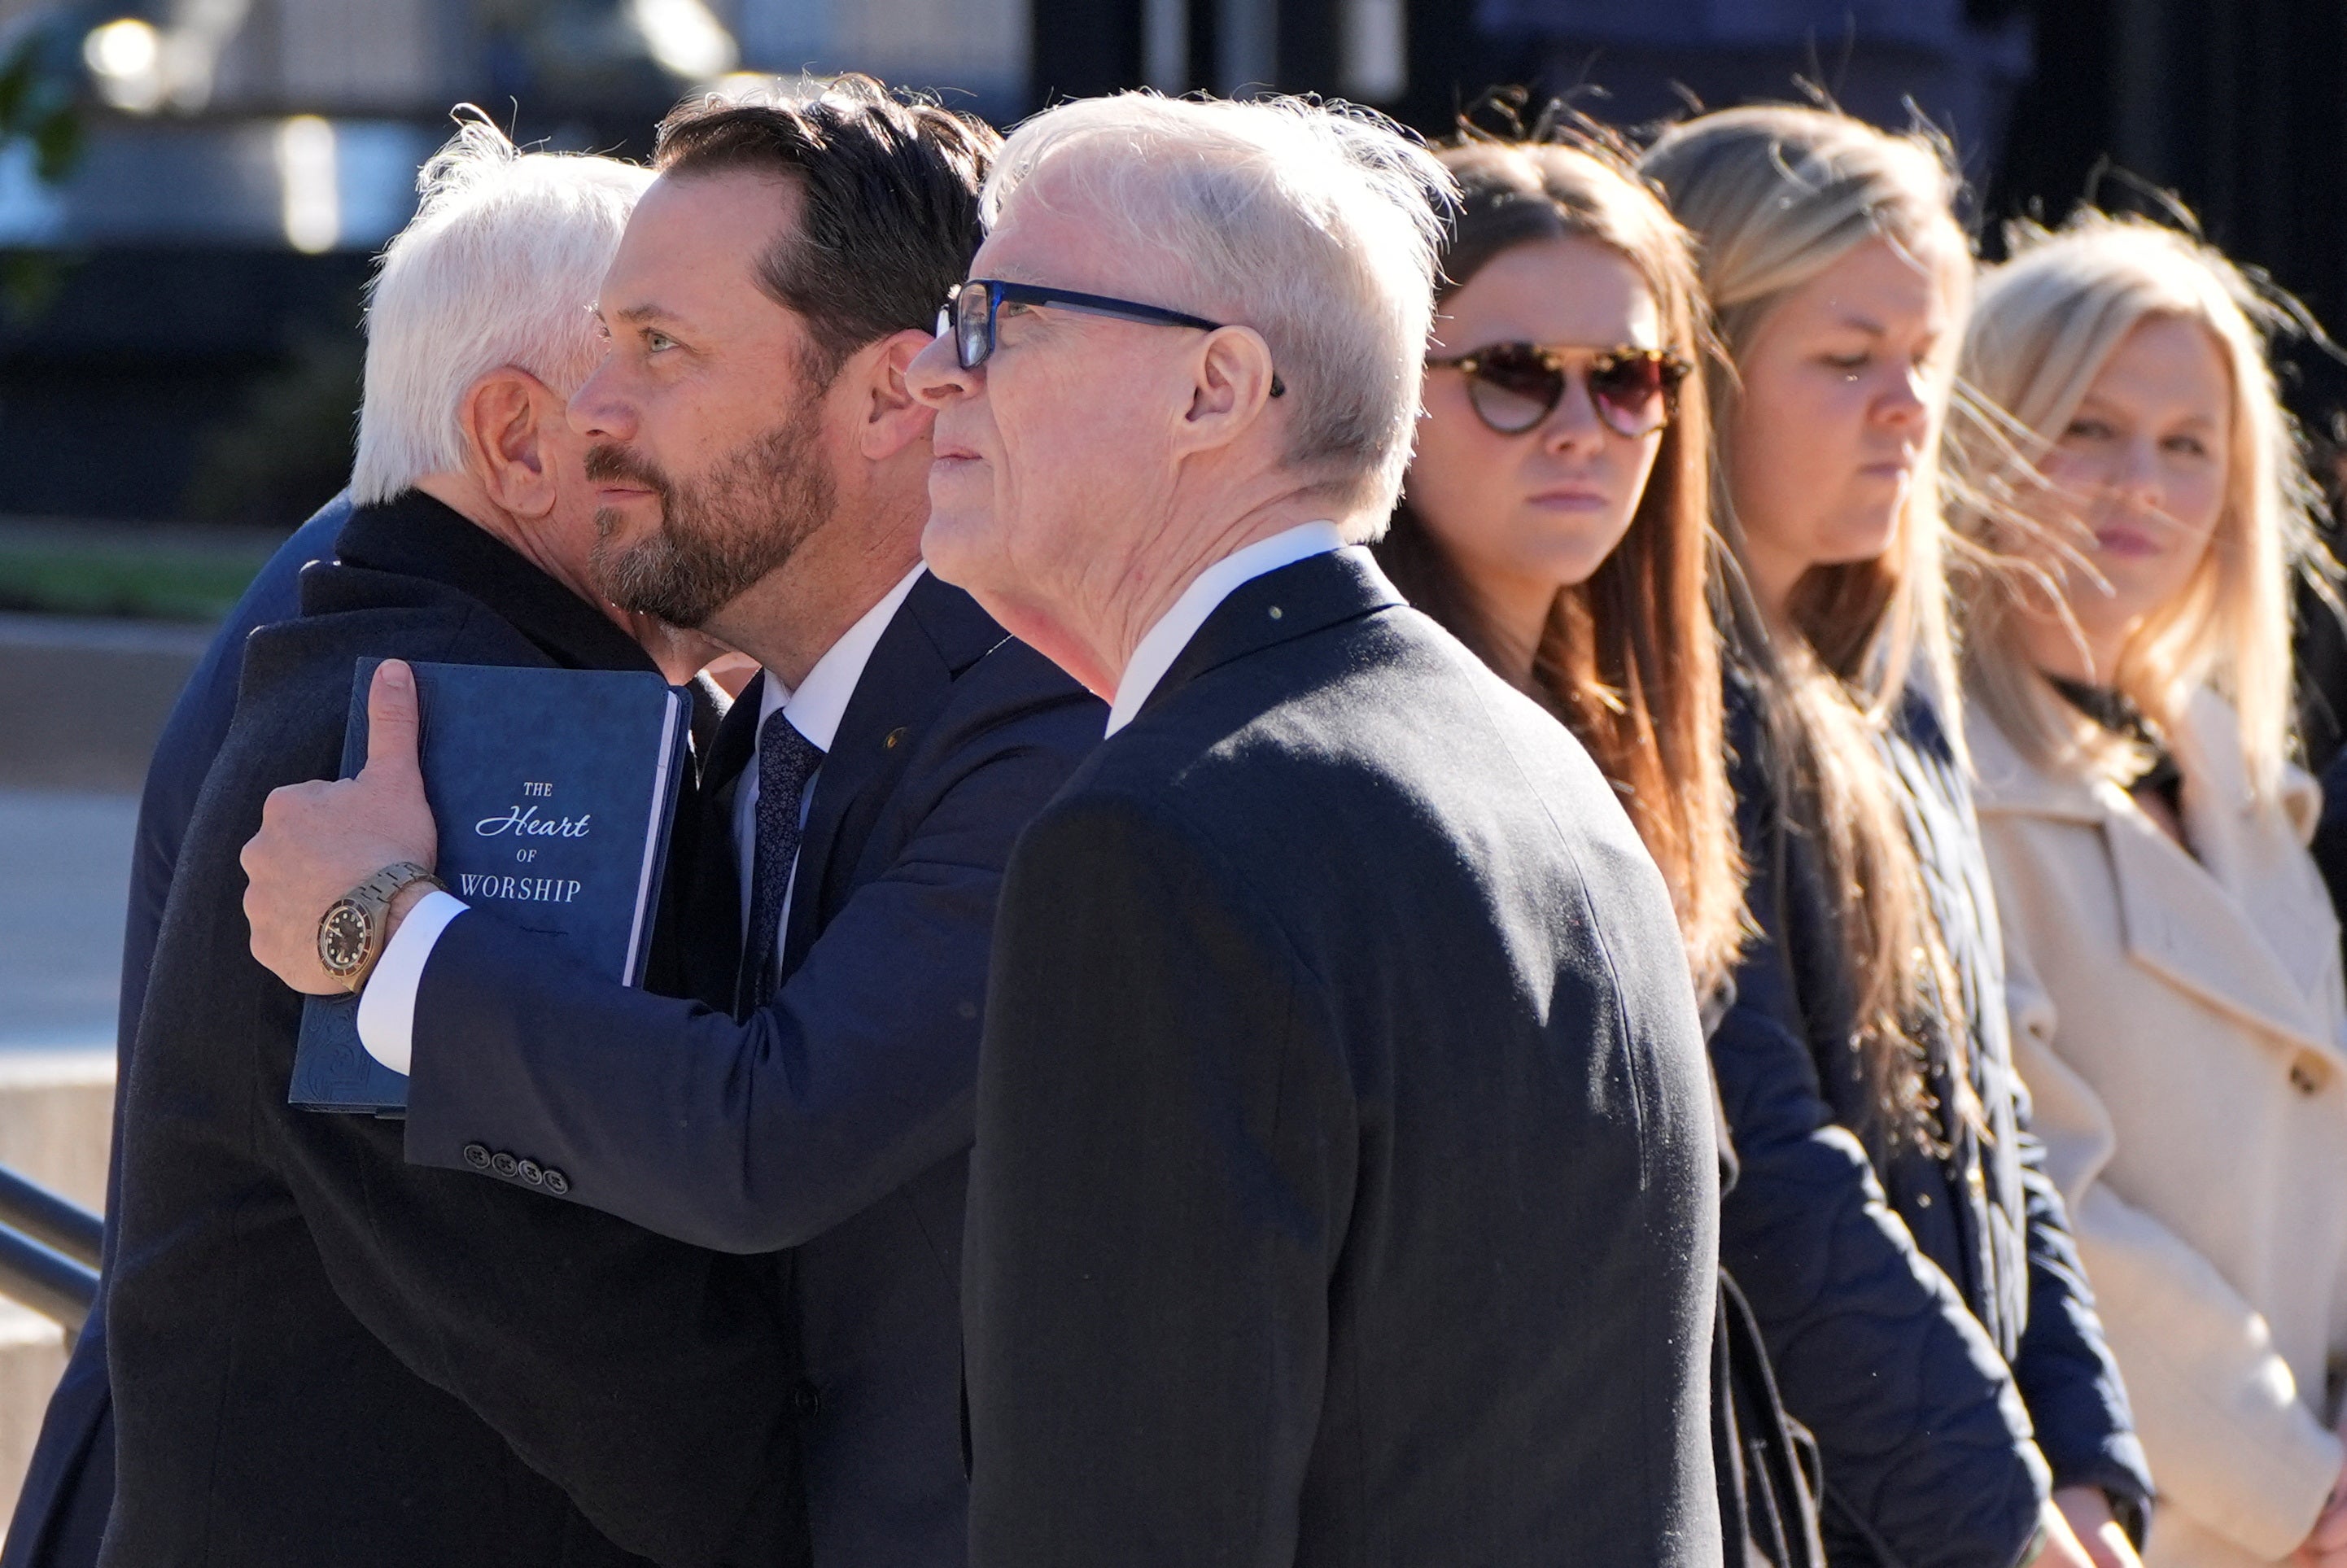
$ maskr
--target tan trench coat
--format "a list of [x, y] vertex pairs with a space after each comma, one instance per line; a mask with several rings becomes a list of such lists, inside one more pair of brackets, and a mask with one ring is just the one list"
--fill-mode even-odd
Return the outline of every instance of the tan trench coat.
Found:
[[1981, 715], [1970, 726], [1981, 818], [2007, 942], [2014, 1054], [2123, 1372], [2159, 1491], [2147, 1557], [2148, 1564], [2238, 1565], [2282, 1560], [2305, 1538], [2341, 1469], [2336, 1381], [2347, 1339], [2347, 1028], [2337, 921], [2304, 845], [2320, 805], [2314, 781], [2293, 770], [2279, 811], [2250, 804], [2229, 707], [2206, 694], [2177, 740], [2188, 855], [2117, 790], [2033, 766]]

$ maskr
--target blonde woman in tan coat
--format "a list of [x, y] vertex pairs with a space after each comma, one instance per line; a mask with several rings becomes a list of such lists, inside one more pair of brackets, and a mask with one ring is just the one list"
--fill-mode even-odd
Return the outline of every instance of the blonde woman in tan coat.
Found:
[[1981, 573], [1966, 596], [1966, 682], [1978, 804], [2006, 938], [2014, 1052], [2132, 1400], [2158, 1489], [2145, 1563], [2216, 1568], [2270, 1562], [2347, 1564], [2347, 1503], [2336, 1380], [2347, 1353], [2347, 1016], [2335, 918], [2305, 845], [2317, 810], [2315, 785], [2291, 764], [2290, 575], [2312, 551], [2299, 454], [2263, 354], [2275, 308], [2219, 254], [2173, 231], [2091, 213], [2056, 233], [2020, 235], [2017, 258], [1987, 276], [1968, 333], [1963, 374], [2012, 421], [1999, 436], [1956, 440], [1983, 502], [1958, 522], [1975, 540], [2037, 567], [2037, 574]]

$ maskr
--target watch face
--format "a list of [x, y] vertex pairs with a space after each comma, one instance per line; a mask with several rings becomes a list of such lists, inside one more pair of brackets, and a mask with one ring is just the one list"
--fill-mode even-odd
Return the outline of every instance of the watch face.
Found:
[[322, 962], [330, 974], [346, 976], [356, 970], [365, 958], [369, 946], [370, 922], [366, 912], [355, 903], [345, 899], [331, 907], [322, 922], [317, 943]]

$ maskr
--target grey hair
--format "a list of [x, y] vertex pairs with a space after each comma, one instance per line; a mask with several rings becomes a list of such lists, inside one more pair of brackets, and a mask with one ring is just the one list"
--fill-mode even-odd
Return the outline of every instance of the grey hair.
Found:
[[980, 195], [981, 217], [990, 230], [1016, 194], [1051, 169], [1053, 188], [1094, 203], [1134, 254], [1160, 267], [1169, 297], [1150, 302], [1255, 329], [1266, 340], [1293, 411], [1286, 462], [1336, 507], [1380, 529], [1399, 491], [1418, 418], [1439, 244], [1456, 189], [1450, 175], [1419, 142], [1374, 111], [1286, 97], [1241, 101], [1175, 99], [1138, 92], [1065, 103], [1023, 122], [1003, 144]]
[[520, 368], [565, 395], [584, 379], [600, 352], [590, 307], [638, 198], [653, 177], [647, 169], [603, 157], [521, 152], [492, 124], [470, 118], [419, 172], [419, 211], [385, 251], [368, 293], [364, 384], [352, 491], [360, 505], [387, 500], [429, 475], [457, 471], [466, 462], [459, 404], [478, 377], [503, 367]]

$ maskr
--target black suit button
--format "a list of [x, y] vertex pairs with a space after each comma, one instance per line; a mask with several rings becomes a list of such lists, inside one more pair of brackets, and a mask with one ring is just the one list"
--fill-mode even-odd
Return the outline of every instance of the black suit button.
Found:
[[802, 1382], [796, 1391], [795, 1399], [798, 1411], [803, 1418], [812, 1419], [819, 1413], [821, 1407], [820, 1391], [810, 1382]]
[[462, 1148], [462, 1155], [466, 1163], [477, 1169], [487, 1170], [491, 1163], [490, 1152], [486, 1146], [478, 1143], [469, 1143]]
[[511, 1178], [517, 1174], [518, 1167], [518, 1160], [511, 1153], [501, 1151], [491, 1155], [491, 1168], [501, 1176]]
[[565, 1173], [555, 1168], [548, 1167], [543, 1170], [543, 1183], [546, 1190], [558, 1195], [566, 1194], [570, 1189], [570, 1184]]
[[544, 1184], [545, 1173], [542, 1168], [533, 1161], [524, 1158], [518, 1163], [518, 1172], [522, 1181], [534, 1185]]

